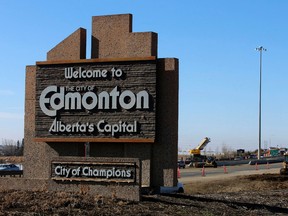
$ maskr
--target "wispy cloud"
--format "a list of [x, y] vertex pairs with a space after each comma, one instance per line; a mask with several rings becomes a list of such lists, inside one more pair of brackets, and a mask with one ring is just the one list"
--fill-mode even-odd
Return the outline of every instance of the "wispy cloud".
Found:
[[23, 120], [24, 118], [24, 114], [22, 113], [14, 113], [4, 112], [0, 112], [0, 119], [4, 119], [17, 120]]
[[14, 95], [14, 92], [10, 90], [1, 90], [0, 88], [0, 96], [10, 96]]

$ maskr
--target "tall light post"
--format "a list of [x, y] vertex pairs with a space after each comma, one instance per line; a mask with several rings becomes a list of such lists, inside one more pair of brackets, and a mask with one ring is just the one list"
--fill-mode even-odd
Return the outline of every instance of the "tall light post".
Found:
[[259, 88], [259, 137], [258, 154], [258, 159], [262, 158], [261, 157], [261, 119], [262, 115], [261, 117], [262, 103], [262, 53], [263, 51], [267, 51], [267, 49], [266, 49], [262, 46], [259, 47], [255, 49], [258, 51], [259, 51], [260, 55], [260, 71]]

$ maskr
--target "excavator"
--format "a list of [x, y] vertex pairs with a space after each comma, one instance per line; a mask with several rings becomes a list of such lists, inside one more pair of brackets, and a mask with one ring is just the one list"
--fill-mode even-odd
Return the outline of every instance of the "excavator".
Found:
[[280, 175], [288, 175], [288, 152], [286, 152], [285, 154], [284, 152], [284, 157], [283, 166], [280, 170]]
[[217, 164], [214, 157], [211, 156], [201, 155], [201, 150], [203, 150], [207, 145], [210, 141], [210, 138], [206, 137], [199, 143], [199, 144], [196, 148], [192, 149], [189, 151], [190, 155], [190, 159], [191, 161], [190, 166], [195, 167], [212, 167], [217, 168]]

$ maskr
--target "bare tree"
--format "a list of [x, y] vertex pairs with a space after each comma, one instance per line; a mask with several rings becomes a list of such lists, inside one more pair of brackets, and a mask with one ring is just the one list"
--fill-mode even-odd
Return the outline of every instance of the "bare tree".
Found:
[[24, 147], [20, 142], [19, 140], [17, 141], [10, 139], [2, 139], [2, 154], [6, 156], [18, 156], [23, 155], [23, 147]]
[[224, 143], [222, 145], [222, 153], [225, 158], [233, 158], [235, 154], [233, 151], [233, 149]]

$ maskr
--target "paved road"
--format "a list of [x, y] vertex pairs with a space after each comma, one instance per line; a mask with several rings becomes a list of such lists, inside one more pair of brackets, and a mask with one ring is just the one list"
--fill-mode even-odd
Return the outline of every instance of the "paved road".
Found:
[[[267, 173], [279, 173], [281, 166], [282, 168], [282, 163], [273, 163], [273, 164], [266, 165], [268, 164], [254, 165], [246, 165], [248, 164], [243, 165], [227, 166], [224, 170], [224, 166], [220, 166], [217, 168], [205, 168], [204, 172], [203, 174], [202, 168], [190, 168], [180, 169], [180, 177], [179, 181], [183, 183], [188, 183], [192, 181], [218, 179], [242, 175], [260, 174]], [[226, 169], [226, 173], [224, 173], [225, 169]]]

